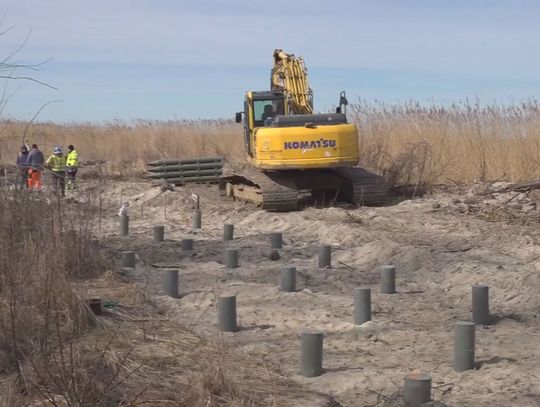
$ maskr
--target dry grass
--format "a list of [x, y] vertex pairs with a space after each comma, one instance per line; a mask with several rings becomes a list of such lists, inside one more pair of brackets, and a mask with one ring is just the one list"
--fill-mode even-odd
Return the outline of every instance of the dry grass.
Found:
[[[523, 103], [510, 106], [471, 104], [467, 102], [444, 107], [435, 105], [425, 106], [413, 103], [394, 105], [380, 103], [370, 104], [361, 102], [350, 106], [350, 117], [358, 124], [361, 150], [361, 166], [384, 175], [392, 182], [410, 184], [455, 184], [483, 181], [501, 180], [514, 181], [540, 178], [540, 106], [534, 99]], [[24, 137], [25, 124], [7, 121], [0, 122], [0, 162], [13, 161], [22, 139], [38, 143], [46, 153], [55, 145], [76, 144], [85, 160], [105, 160], [111, 163], [113, 172], [126, 175], [135, 169], [142, 170], [146, 161], [167, 157], [183, 157], [207, 155], [225, 156], [232, 163], [245, 161], [242, 127], [230, 121], [177, 121], [163, 122], [139, 121], [132, 123], [115, 122], [102, 125], [86, 124], [61, 125], [46, 123], [33, 124]]]
[[57, 394], [60, 389], [72, 406], [96, 391], [93, 380], [88, 379], [75, 361], [77, 352], [75, 341], [91, 329], [95, 322], [87, 307], [80, 300], [73, 288], [72, 282], [96, 276], [103, 268], [102, 258], [91, 251], [89, 241], [92, 234], [94, 213], [92, 201], [83, 199], [78, 205], [70, 204], [54, 199], [50, 200], [40, 195], [34, 196], [18, 190], [4, 188], [0, 194], [0, 392], [0, 405], [22, 405], [27, 396], [37, 393], [47, 397], [52, 389]]
[[307, 390], [279, 372], [274, 364], [261, 360], [260, 355], [251, 355], [243, 353], [220, 340], [205, 340], [173, 321], [153, 319], [146, 323], [132, 322], [128, 319], [122, 323], [119, 332], [123, 340], [115, 344], [115, 351], [109, 355], [119, 365], [123, 365], [125, 370], [132, 372], [131, 377], [124, 384], [124, 405], [183, 406], [187, 407], [226, 406], [296, 406], [300, 401], [307, 405], [330, 405], [331, 398]]
[[[286, 377], [273, 364], [251, 355], [242, 353], [226, 344], [223, 337], [202, 339], [178, 323], [169, 319], [146, 302], [145, 287], [137, 285], [109, 270], [113, 266], [103, 260], [115, 256], [113, 249], [97, 249], [89, 242], [99, 225], [99, 183], [86, 192], [82, 191], [76, 200], [60, 200], [46, 194], [30, 194], [10, 188], [0, 189], [0, 406], [90, 407], [111, 406], [182, 406], [186, 407], [296, 405], [299, 399], [312, 405], [330, 402], [330, 398], [310, 392]], [[98, 318], [91, 313], [84, 300], [96, 296], [105, 300], [115, 300]]]
[[413, 103], [396, 105], [359, 103], [352, 106], [352, 116], [359, 125], [361, 152], [361, 161], [364, 166], [400, 183], [427, 184], [469, 183], [475, 181], [490, 181], [499, 180], [514, 181], [540, 178], [540, 105], [533, 99], [522, 104], [511, 106], [482, 106], [478, 104], [461, 103], [445, 107], [433, 105], [423, 106]]
[[232, 161], [244, 160], [241, 127], [229, 121], [210, 120], [212, 121], [185, 121], [163, 122], [139, 121], [129, 124], [121, 122], [109, 123], [104, 125], [84, 124], [61, 125], [50, 123], [40, 123], [33, 125], [24, 137], [25, 124], [19, 122], [5, 121], [0, 123], [0, 162], [13, 162], [22, 141], [26, 140], [30, 143], [36, 143], [45, 154], [49, 154], [55, 145], [66, 146], [73, 143], [80, 151], [83, 160], [104, 160], [113, 163], [113, 172], [120, 172], [125, 168], [142, 170], [146, 161], [169, 157], [223, 156]]

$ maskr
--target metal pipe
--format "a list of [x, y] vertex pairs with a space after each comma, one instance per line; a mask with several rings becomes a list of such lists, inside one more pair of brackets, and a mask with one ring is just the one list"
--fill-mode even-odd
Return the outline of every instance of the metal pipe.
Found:
[[360, 325], [372, 320], [371, 303], [371, 289], [366, 287], [362, 287], [360, 288], [356, 288], [353, 293], [354, 301], [354, 322], [356, 325]]
[[472, 319], [475, 324], [480, 325], [487, 325], [490, 323], [489, 302], [489, 287], [484, 284], [478, 284], [472, 286]]
[[221, 331], [226, 332], [234, 332], [238, 331], [237, 319], [236, 304], [236, 296], [235, 295], [231, 296], [220, 296], [218, 300], [218, 304], [219, 324]]
[[157, 160], [147, 163], [148, 166], [158, 166], [179, 165], [191, 164], [210, 163], [223, 163], [223, 157], [196, 157], [194, 158], [179, 160]]
[[473, 369], [475, 365], [475, 325], [473, 322], [465, 321], [459, 321], [454, 324], [454, 361], [453, 366], [455, 370], [459, 372], [467, 370]]
[[395, 282], [395, 266], [391, 265], [383, 265], [380, 270], [380, 292], [384, 294], [392, 294], [396, 293]]
[[324, 268], [331, 267], [331, 246], [327, 245], [324, 245], [319, 248], [319, 262], [318, 267], [320, 268]]
[[296, 292], [296, 267], [287, 267], [281, 271], [280, 280], [280, 287], [281, 291], [286, 292]]
[[191, 164], [175, 164], [155, 166], [151, 166], [146, 169], [147, 172], [152, 173], [156, 173], [189, 172], [196, 170], [205, 170], [222, 171], [223, 167], [222, 163], [209, 162], [211, 163]]
[[323, 344], [323, 332], [317, 331], [305, 331], [301, 333], [301, 345], [300, 368], [301, 375], [307, 377], [313, 377], [320, 376], [322, 372]]
[[225, 250], [225, 257], [224, 262], [227, 268], [235, 268], [239, 267], [238, 253], [238, 249], [234, 249], [230, 248]]
[[120, 235], [123, 237], [125, 237], [129, 235], [129, 216], [125, 215], [121, 215], [120, 218]]
[[223, 233], [223, 241], [230, 241], [234, 239], [234, 225], [232, 224], [224, 224]]
[[189, 251], [193, 250], [194, 246], [194, 240], [190, 238], [183, 238], [181, 242], [181, 247], [183, 251]]
[[431, 400], [431, 392], [432, 380], [430, 375], [426, 373], [409, 373], [404, 380], [404, 397], [405, 405], [409, 407], [418, 407]]
[[195, 210], [192, 217], [192, 230], [195, 231], [201, 229], [202, 225], [202, 212], [198, 210]]
[[[213, 176], [209, 176], [191, 177], [187, 178], [181, 177], [176, 177], [172, 178], [166, 177], [160, 177], [160, 179], [163, 179], [167, 181], [167, 183], [178, 185], [182, 185], [189, 182], [215, 182], [219, 180], [220, 175], [215, 174], [217, 175]], [[158, 179], [153, 179], [154, 182], [158, 181]]]
[[136, 261], [135, 258], [135, 252], [133, 251], [123, 251], [122, 254], [122, 267], [129, 268], [135, 268]]
[[163, 280], [163, 288], [166, 295], [173, 298], [179, 298], [179, 293], [178, 284], [179, 280], [178, 275], [178, 269], [164, 269]]
[[166, 228], [162, 225], [156, 225], [154, 226], [153, 227], [153, 234], [154, 242], [163, 242], [164, 240], [164, 228]]
[[270, 235], [271, 245], [269, 246], [273, 249], [281, 249], [282, 247], [282, 233], [280, 232], [272, 232]]
[[209, 169], [179, 170], [169, 170], [158, 172], [155, 170], [148, 172], [147, 176], [152, 179], [157, 179], [161, 177], [166, 178], [185, 178], [187, 179], [192, 178], [196, 179], [202, 177], [212, 176], [216, 177], [222, 174], [222, 168], [207, 168]]

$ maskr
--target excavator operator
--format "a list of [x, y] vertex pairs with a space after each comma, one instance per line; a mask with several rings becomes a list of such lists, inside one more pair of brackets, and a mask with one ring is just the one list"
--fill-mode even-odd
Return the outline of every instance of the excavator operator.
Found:
[[268, 104], [264, 106], [264, 110], [261, 119], [263, 123], [265, 123], [267, 119], [273, 119], [275, 116], [273, 105], [269, 104]]

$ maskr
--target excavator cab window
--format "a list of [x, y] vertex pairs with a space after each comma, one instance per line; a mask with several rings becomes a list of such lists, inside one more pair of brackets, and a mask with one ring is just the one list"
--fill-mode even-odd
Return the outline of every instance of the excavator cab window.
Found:
[[265, 121], [274, 119], [276, 115], [280, 115], [284, 114], [284, 110], [282, 100], [275, 99], [271, 100], [256, 100], [253, 102], [254, 122], [255, 127], [260, 127], [265, 125]]

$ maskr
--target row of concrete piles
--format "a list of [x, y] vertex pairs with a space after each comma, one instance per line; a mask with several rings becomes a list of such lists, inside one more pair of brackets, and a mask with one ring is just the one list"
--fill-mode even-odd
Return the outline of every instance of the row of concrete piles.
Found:
[[[489, 298], [489, 286], [481, 284], [472, 286], [472, 321], [458, 321], [454, 323], [454, 349], [453, 368], [459, 372], [475, 368], [475, 325], [490, 325]], [[323, 351], [324, 333], [320, 331], [305, 330], [301, 332], [300, 355], [300, 374], [306, 377], [315, 377], [323, 374]], [[404, 380], [404, 399], [408, 406], [418, 406], [431, 400], [431, 376], [427, 373], [409, 373]], [[237, 332], [239, 328], [237, 318], [236, 295], [219, 296], [217, 307], [219, 329], [224, 332]], [[371, 287], [360, 287], [353, 290], [354, 315], [354, 325], [361, 325], [372, 320]], [[381, 294], [396, 294], [396, 266], [383, 264], [380, 268], [380, 285], [379, 289]], [[165, 294], [173, 298], [179, 298], [179, 278], [177, 269], [165, 269], [163, 276], [163, 289]], [[296, 292], [296, 267], [286, 267], [281, 270], [279, 284], [281, 292]], [[283, 233], [274, 231], [270, 236], [270, 250], [262, 250], [261, 253], [274, 260], [276, 252], [283, 247]], [[330, 268], [332, 263], [332, 251], [329, 245], [319, 246], [318, 257], [318, 268]], [[238, 249], [225, 248], [223, 262], [227, 269], [240, 267]], [[135, 251], [123, 251], [122, 256], [122, 267], [135, 268]], [[225, 224], [223, 228], [223, 241], [234, 241], [234, 224]], [[164, 242], [164, 225], [157, 225], [153, 227], [154, 242]], [[125, 237], [129, 235], [129, 220], [127, 216], [120, 216], [120, 234]], [[201, 228], [201, 211], [195, 211], [192, 220], [193, 231]], [[189, 251], [194, 249], [194, 240], [189, 237], [181, 241], [182, 250]]]

